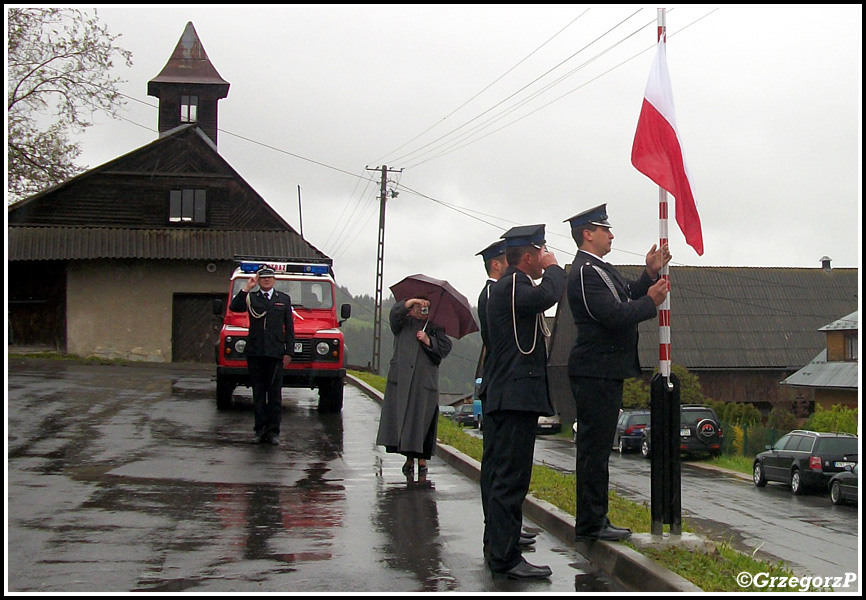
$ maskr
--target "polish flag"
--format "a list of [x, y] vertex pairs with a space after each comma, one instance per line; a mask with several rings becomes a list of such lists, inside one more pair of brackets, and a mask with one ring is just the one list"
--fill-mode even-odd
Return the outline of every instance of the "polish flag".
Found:
[[634, 140], [631, 159], [634, 166], [659, 186], [674, 196], [676, 220], [688, 244], [694, 248], [698, 255], [703, 255], [703, 243], [700, 219], [692, 192], [692, 186], [683, 155], [681, 142], [676, 127], [672, 90], [666, 60], [666, 45], [662, 36], [657, 46], [657, 53], [645, 91], [645, 95]]

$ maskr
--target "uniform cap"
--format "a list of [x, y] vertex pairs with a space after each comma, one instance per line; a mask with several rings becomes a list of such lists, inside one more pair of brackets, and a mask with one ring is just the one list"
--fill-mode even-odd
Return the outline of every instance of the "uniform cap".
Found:
[[506, 247], [515, 247], [532, 245], [541, 248], [545, 243], [545, 224], [531, 225], [514, 227], [505, 233], [501, 238], [504, 238]]
[[505, 253], [506, 244], [504, 240], [500, 239], [490, 245], [486, 248], [476, 254], [476, 256], [480, 255], [483, 259], [486, 262], [499, 256]]
[[275, 273], [273, 269], [269, 267], [263, 267], [257, 271], [257, 275], [259, 278], [264, 277], [275, 277]]
[[608, 221], [608, 217], [606, 209], [606, 203], [598, 206], [578, 214], [564, 221], [570, 223], [572, 229], [589, 224], [607, 227], [612, 227]]

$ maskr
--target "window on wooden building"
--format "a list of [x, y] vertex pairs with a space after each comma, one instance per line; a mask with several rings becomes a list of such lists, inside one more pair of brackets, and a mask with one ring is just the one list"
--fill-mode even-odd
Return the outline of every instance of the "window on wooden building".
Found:
[[846, 332], [845, 337], [845, 360], [852, 361], [858, 361], [858, 335], [856, 331], [854, 332]]
[[169, 218], [170, 223], [206, 223], [206, 190], [202, 189], [184, 189], [182, 190], [171, 190], [170, 195]]
[[198, 101], [197, 96], [189, 95], [182, 95], [181, 106], [180, 105], [181, 112], [180, 119], [181, 123], [189, 123], [197, 121], [197, 107]]

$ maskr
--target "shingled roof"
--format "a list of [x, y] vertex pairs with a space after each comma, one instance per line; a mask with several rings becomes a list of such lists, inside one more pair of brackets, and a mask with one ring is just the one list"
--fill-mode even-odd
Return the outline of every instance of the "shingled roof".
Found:
[[[816, 268], [714, 267], [676, 267], [671, 267], [671, 335], [673, 362], [691, 369], [797, 369], [809, 363], [825, 345], [825, 334], [819, 330], [824, 325], [858, 308], [858, 270], [853, 268], [822, 269]], [[565, 366], [576, 332], [566, 297], [558, 305], [555, 328], [551, 342], [550, 363], [552, 367]], [[658, 366], [658, 320], [649, 320], [640, 325], [639, 355], [642, 367], [649, 370]], [[617, 267], [627, 279], [637, 279], [643, 266]]]

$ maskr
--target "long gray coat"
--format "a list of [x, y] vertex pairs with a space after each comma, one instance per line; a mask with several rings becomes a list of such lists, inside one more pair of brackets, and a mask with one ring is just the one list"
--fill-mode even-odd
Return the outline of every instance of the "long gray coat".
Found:
[[394, 338], [394, 351], [390, 364], [376, 444], [396, 448], [397, 452], [423, 453], [425, 440], [432, 426], [435, 441], [435, 418], [439, 402], [438, 381], [438, 364], [451, 352], [452, 342], [440, 327], [431, 322], [427, 326], [426, 332], [430, 338], [432, 346], [428, 348], [416, 339], [416, 333], [424, 327], [424, 322], [409, 316], [404, 302], [397, 302], [391, 310], [389, 319]]

